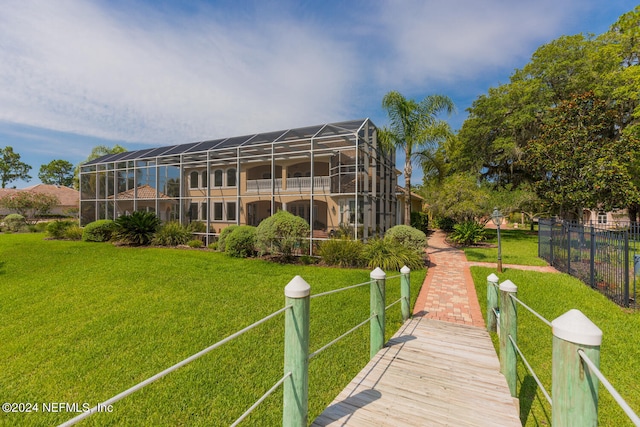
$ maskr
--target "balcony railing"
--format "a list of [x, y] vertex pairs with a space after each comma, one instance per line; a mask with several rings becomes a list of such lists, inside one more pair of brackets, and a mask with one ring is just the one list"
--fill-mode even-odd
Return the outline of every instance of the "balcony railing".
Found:
[[319, 192], [329, 192], [331, 187], [331, 178], [328, 176], [320, 176], [316, 177], [306, 177], [286, 178], [286, 189], [282, 189], [282, 179], [276, 179], [274, 183], [271, 179], [247, 180], [247, 192], [271, 193], [272, 187], [275, 193], [280, 193], [285, 191], [289, 191], [293, 192], [298, 191], [310, 191], [313, 185], [314, 191]]

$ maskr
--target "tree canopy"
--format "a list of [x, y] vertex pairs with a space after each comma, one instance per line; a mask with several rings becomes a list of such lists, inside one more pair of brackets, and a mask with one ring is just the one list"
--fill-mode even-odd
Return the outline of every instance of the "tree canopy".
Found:
[[31, 170], [31, 166], [21, 161], [18, 153], [14, 152], [10, 145], [0, 149], [0, 180], [2, 188], [6, 188], [7, 184], [19, 179], [28, 181], [32, 177], [27, 173]]
[[49, 163], [41, 166], [38, 175], [42, 183], [47, 184], [65, 186], [69, 187], [73, 185], [74, 172], [74, 168], [73, 164], [65, 160], [54, 160]]

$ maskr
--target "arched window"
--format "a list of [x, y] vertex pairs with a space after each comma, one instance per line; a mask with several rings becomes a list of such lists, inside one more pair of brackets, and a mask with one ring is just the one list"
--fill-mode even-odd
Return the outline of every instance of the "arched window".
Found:
[[198, 181], [199, 173], [196, 171], [194, 171], [190, 173], [190, 188], [198, 188]]
[[217, 187], [222, 187], [223, 183], [223, 171], [218, 169], [219, 170], [215, 170], [214, 175], [214, 186]]
[[207, 186], [207, 172], [205, 171], [204, 170], [201, 174], [201, 186], [202, 188], [206, 188]]
[[235, 187], [236, 185], [236, 169], [232, 168], [227, 170], [227, 186], [230, 187]]

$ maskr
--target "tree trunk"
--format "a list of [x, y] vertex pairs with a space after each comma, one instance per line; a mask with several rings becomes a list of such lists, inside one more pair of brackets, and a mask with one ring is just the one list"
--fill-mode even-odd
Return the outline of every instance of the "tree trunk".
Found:
[[410, 226], [411, 224], [411, 187], [410, 176], [405, 175], [405, 201], [404, 224]]
[[629, 222], [634, 226], [637, 221], [638, 212], [640, 207], [638, 204], [634, 202], [629, 205], [627, 209], [628, 211]]

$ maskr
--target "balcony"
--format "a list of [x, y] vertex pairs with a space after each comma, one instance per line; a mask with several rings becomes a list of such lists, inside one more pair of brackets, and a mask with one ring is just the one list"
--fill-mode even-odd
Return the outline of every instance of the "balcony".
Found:
[[274, 193], [297, 192], [307, 192], [311, 191], [313, 182], [314, 192], [330, 192], [331, 186], [331, 180], [329, 176], [319, 176], [317, 177], [306, 177], [286, 178], [286, 189], [282, 189], [282, 179], [276, 179], [274, 183], [273, 180], [269, 179], [247, 180], [247, 192], [249, 193], [270, 194], [273, 188]]

